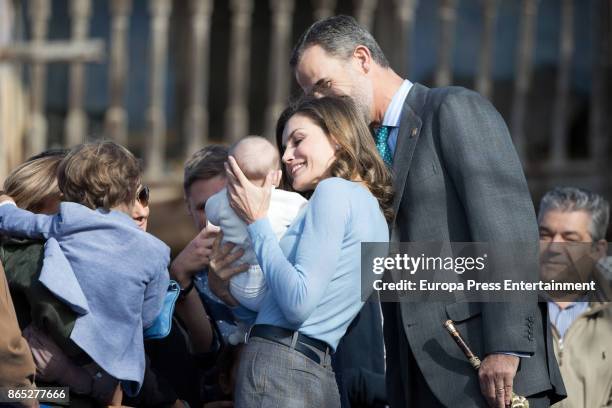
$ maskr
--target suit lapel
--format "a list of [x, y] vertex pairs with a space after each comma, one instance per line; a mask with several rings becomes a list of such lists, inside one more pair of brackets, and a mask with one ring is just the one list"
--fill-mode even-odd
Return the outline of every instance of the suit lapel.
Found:
[[[394, 189], [395, 193], [394, 202], [394, 217], [396, 217], [403, 194], [413, 155], [419, 136], [422, 124], [422, 121], [413, 108], [416, 105], [422, 105], [422, 90], [428, 89], [418, 84], [414, 84], [406, 98], [402, 112], [396, 148], [394, 156], [392, 173], [394, 177]], [[395, 218], [393, 224], [395, 223]]]

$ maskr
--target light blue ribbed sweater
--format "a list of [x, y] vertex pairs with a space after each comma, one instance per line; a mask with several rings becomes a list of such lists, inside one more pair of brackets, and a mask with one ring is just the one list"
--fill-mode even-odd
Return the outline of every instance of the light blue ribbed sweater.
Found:
[[388, 242], [388, 227], [377, 200], [368, 190], [358, 183], [339, 178], [328, 178], [319, 183], [306, 207], [289, 228], [278, 243], [267, 217], [250, 224], [248, 228], [256, 255], [264, 273], [269, 290], [263, 301], [255, 324], [268, 324], [296, 330], [311, 337], [325, 342], [335, 349], [350, 323], [362, 307], [361, 294], [361, 242]]

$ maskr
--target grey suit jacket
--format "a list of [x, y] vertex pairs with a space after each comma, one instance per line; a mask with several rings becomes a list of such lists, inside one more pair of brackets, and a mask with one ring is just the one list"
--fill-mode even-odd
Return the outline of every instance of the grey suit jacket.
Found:
[[[395, 225], [400, 241], [486, 242], [490, 243], [517, 242], [533, 242], [533, 249], [514, 261], [517, 268], [527, 268], [538, 263], [538, 232], [534, 210], [520, 162], [503, 119], [489, 102], [474, 92], [456, 87], [431, 89], [415, 83], [404, 102], [393, 166], [396, 216]], [[437, 399], [445, 406], [487, 406], [480, 391], [477, 375], [441, 324], [447, 319], [452, 319], [474, 352], [482, 358], [491, 353], [506, 351], [530, 354], [531, 358], [523, 358], [514, 383], [516, 392], [523, 395], [547, 393], [553, 401], [558, 400], [564, 389], [550, 342], [547, 313], [535, 303], [387, 303], [383, 305], [387, 354], [387, 378], [388, 392], [392, 407], [404, 407], [419, 394], [415, 373], [421, 372], [427, 385]]]

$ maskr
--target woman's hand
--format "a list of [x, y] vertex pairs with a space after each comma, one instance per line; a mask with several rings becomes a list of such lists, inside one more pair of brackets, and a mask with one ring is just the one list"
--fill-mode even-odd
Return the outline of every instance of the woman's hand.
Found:
[[213, 251], [209, 266], [208, 279], [209, 287], [214, 294], [230, 306], [237, 306], [238, 303], [229, 291], [229, 279], [234, 276], [247, 270], [249, 264], [244, 264], [233, 266], [231, 265], [245, 253], [242, 248], [232, 252], [236, 244], [228, 243], [221, 245], [223, 235], [221, 231], [213, 243]]
[[266, 217], [270, 201], [272, 186], [274, 181], [280, 179], [280, 171], [272, 171], [267, 175], [263, 186], [259, 187], [250, 182], [241, 170], [233, 157], [229, 156], [228, 161], [225, 165], [226, 173], [228, 182], [227, 187], [228, 195], [231, 207], [243, 221], [249, 224]]

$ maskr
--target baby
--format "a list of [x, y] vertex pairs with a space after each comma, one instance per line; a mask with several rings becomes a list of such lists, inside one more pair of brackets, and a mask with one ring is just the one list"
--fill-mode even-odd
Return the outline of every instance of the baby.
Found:
[[[230, 283], [230, 292], [242, 306], [254, 311], [258, 311], [266, 292], [266, 282], [251, 245], [246, 223], [241, 220], [233, 211], [229, 203], [225, 188], [207, 200], [205, 211], [208, 220], [222, 229], [224, 242], [231, 242], [244, 249], [245, 253], [236, 263], [249, 264], [249, 270], [231, 278]], [[236, 160], [246, 177], [253, 183], [262, 187], [269, 172], [280, 169], [280, 158], [277, 150], [266, 138], [255, 136], [249, 136], [240, 140], [230, 149], [230, 153]], [[282, 237], [289, 226], [307, 202], [305, 198], [296, 193], [273, 188], [268, 213], [268, 217], [278, 240]]]

